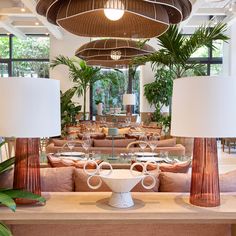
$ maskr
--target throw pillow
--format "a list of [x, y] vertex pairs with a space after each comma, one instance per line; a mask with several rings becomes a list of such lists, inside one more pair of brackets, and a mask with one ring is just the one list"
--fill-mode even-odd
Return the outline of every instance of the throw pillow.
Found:
[[[50, 155], [47, 155], [48, 163], [49, 163], [51, 167], [70, 167], [83, 168], [86, 162], [87, 161], [79, 160], [74, 160], [67, 158], [62, 158], [56, 157], [52, 155], [48, 154]], [[89, 169], [93, 169], [95, 168], [95, 164], [89, 163], [87, 167]], [[96, 160], [97, 164], [99, 164], [103, 161], [101, 160]]]

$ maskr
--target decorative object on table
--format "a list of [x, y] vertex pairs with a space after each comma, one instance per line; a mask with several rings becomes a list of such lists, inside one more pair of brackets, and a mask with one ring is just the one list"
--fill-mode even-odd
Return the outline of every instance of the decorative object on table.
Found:
[[[117, 169], [113, 170], [112, 167], [109, 163], [104, 162], [98, 165], [95, 161], [88, 161], [84, 166], [84, 172], [90, 176], [87, 180], [88, 186], [92, 189], [98, 189], [102, 186], [102, 181], [105, 182], [108, 187], [112, 190], [112, 194], [109, 200], [109, 205], [116, 208], [128, 208], [134, 206], [134, 203], [130, 191], [141, 181], [142, 186], [146, 189], [152, 189], [156, 184], [156, 180], [154, 176], [147, 171], [148, 162], [144, 164], [142, 163], [135, 163], [131, 166], [130, 170], [124, 169]], [[97, 187], [90, 184], [91, 180], [96, 177], [100, 178]], [[96, 169], [92, 171], [87, 171], [87, 165], [91, 164], [92, 163], [96, 164]], [[144, 184], [145, 178], [150, 178], [154, 181], [151, 185], [147, 186]], [[133, 170], [137, 166], [142, 166], [142, 173]], [[102, 167], [105, 166], [109, 166], [110, 170], [103, 170]], [[155, 165], [157, 163], [151, 163]]]
[[192, 6], [189, 0], [163, 1], [146, 1], [134, 0], [130, 1], [116, 0], [106, 0], [96, 1], [95, 5], [93, 0], [87, 0], [79, 1], [75, 0], [69, 1], [56, 1], [38, 0], [36, 8], [37, 13], [46, 17], [49, 22], [59, 26], [76, 35], [90, 37], [110, 37], [133, 38], [150, 38], [161, 35], [163, 33], [167, 30], [170, 24], [177, 24], [189, 17], [192, 9]]
[[127, 116], [131, 116], [132, 114], [132, 105], [133, 107], [136, 103], [136, 99], [135, 94], [124, 94], [123, 97], [123, 105], [126, 106], [126, 114]]
[[141, 149], [142, 149], [143, 156], [144, 158], [144, 151], [148, 145], [148, 140], [146, 135], [141, 135], [139, 138], [139, 142], [138, 143]]
[[236, 134], [236, 128], [235, 124], [236, 116], [236, 110], [232, 108], [231, 101], [236, 101], [236, 82], [234, 78], [226, 77], [211, 77], [193, 77], [178, 79], [174, 82], [172, 114], [172, 128], [171, 132], [173, 136], [188, 137], [195, 137], [194, 141], [194, 145], [192, 169], [192, 175], [190, 201], [192, 204], [205, 207], [214, 207], [220, 205], [220, 192], [219, 185], [218, 162], [216, 137], [234, 137]]
[[112, 137], [112, 157], [111, 155], [110, 159], [117, 159], [114, 155], [114, 137], [119, 135], [119, 131], [118, 128], [109, 128], [108, 131], [108, 135]]
[[147, 44], [142, 44], [141, 46], [139, 42], [133, 40], [117, 39], [103, 39], [99, 40], [95, 40], [85, 44], [78, 49], [75, 54], [78, 57], [86, 61], [88, 65], [93, 66], [100, 66], [109, 68], [118, 67], [122, 67], [127, 66], [131, 64], [134, 57], [138, 57], [148, 55], [155, 52], [154, 48]]
[[[39, 163], [39, 137], [59, 136], [61, 132], [60, 121], [60, 88], [59, 81], [47, 79], [25, 78], [0, 78], [0, 92], [1, 96], [0, 103], [1, 114], [0, 119], [0, 135], [6, 137], [17, 137], [16, 144], [16, 157], [14, 173], [14, 188], [28, 191], [40, 195], [41, 193]], [[17, 203], [32, 203], [34, 202], [21, 199], [17, 199]]]
[[155, 135], [151, 135], [150, 137], [149, 135], [148, 144], [152, 151], [152, 152], [154, 156], [154, 152], [157, 146], [159, 138], [159, 136]]
[[89, 157], [89, 149], [91, 146], [91, 141], [92, 143], [90, 136], [90, 134], [86, 133], [84, 133], [82, 139], [82, 146], [85, 150], [85, 152], [88, 152], [88, 159]]

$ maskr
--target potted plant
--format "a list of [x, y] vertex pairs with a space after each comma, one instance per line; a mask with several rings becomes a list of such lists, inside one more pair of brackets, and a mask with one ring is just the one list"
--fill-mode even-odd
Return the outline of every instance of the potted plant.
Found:
[[66, 129], [69, 125], [70, 126], [76, 125], [76, 117], [81, 109], [81, 105], [79, 105], [76, 103], [72, 101], [72, 99], [77, 89], [78, 88], [74, 87], [63, 93], [61, 90], [61, 126], [62, 134], [65, 135], [66, 135], [67, 131]]
[[155, 72], [155, 81], [145, 85], [145, 95], [149, 103], [155, 106], [156, 110], [154, 114], [154, 120], [159, 122], [163, 125], [170, 127], [170, 123], [171, 117], [166, 117], [161, 114], [161, 108], [165, 105], [171, 108], [172, 84], [174, 79], [186, 76], [190, 73], [196, 75], [204, 75], [203, 66], [197, 62], [190, 61], [191, 56], [200, 48], [204, 46], [213, 47], [212, 40], [220, 40], [227, 41], [228, 37], [224, 33], [227, 29], [225, 24], [220, 23], [212, 27], [207, 27], [203, 26], [198, 28], [193, 34], [187, 37], [181, 33], [176, 25], [171, 25], [166, 33], [157, 38], [157, 42], [160, 50], [150, 55], [140, 57], [135, 59], [133, 63], [140, 64], [144, 64], [147, 62], [151, 62], [152, 68]]
[[104, 77], [100, 75], [99, 70], [100, 72], [100, 68], [87, 66], [86, 62], [81, 60], [79, 60], [76, 58], [70, 58], [60, 55], [54, 59], [51, 63], [50, 67], [53, 68], [57, 67], [59, 65], [66, 65], [69, 69], [69, 76], [70, 78], [75, 84], [74, 88], [76, 88], [76, 92], [79, 96], [83, 96], [83, 118], [85, 121], [86, 117], [86, 102], [87, 92], [91, 85], [92, 85], [97, 81], [103, 79]]
[[[8, 189], [0, 189], [0, 204], [4, 205], [10, 209], [15, 212], [16, 208], [16, 204], [14, 200], [16, 198], [22, 198], [34, 200], [44, 203], [46, 201], [45, 198], [42, 197], [38, 195], [28, 192], [20, 190]], [[15, 161], [15, 158], [13, 157], [1, 163], [0, 164], [0, 174], [2, 174], [7, 171], [11, 168]], [[3, 222], [0, 222], [0, 235], [3, 236], [12, 236], [12, 234], [10, 230]], [[6, 143], [4, 142], [2, 143], [0, 143], [0, 148]]]

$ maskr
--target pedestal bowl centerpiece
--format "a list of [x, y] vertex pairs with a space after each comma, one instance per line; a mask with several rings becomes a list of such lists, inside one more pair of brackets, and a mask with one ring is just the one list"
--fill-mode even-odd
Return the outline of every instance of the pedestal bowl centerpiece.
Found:
[[[108, 204], [113, 207], [120, 208], [128, 208], [134, 206], [134, 202], [131, 195], [130, 191], [141, 181], [142, 186], [146, 189], [152, 189], [156, 184], [156, 180], [154, 176], [147, 171], [148, 162], [144, 164], [142, 163], [135, 163], [131, 166], [130, 170], [128, 169], [117, 169], [113, 170], [111, 164], [104, 162], [99, 165], [95, 162], [93, 160], [89, 160], [84, 166], [85, 173], [89, 175], [87, 182], [88, 186], [92, 189], [99, 189], [103, 182], [111, 189], [112, 193]], [[99, 177], [99, 183], [95, 186], [90, 184], [93, 177]], [[88, 164], [92, 164], [96, 166], [96, 169], [92, 171], [88, 171], [86, 168]], [[152, 184], [148, 186], [144, 184], [145, 178], [150, 178], [153, 180]], [[133, 170], [136, 165], [141, 165], [143, 170], [144, 171], [140, 172]], [[109, 169], [102, 169], [103, 166], [109, 166]]]

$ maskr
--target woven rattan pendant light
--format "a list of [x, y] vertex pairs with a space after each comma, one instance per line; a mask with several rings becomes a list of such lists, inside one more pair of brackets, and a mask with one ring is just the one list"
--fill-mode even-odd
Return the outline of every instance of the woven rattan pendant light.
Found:
[[[111, 37], [134, 38], [149, 38], [161, 35], [163, 33], [167, 30], [170, 24], [175, 24], [179, 23], [190, 15], [191, 11], [191, 5], [189, 0], [110, 0], [38, 0], [36, 8], [38, 13], [47, 17], [48, 21], [59, 26], [72, 33], [80, 36], [95, 37]], [[107, 10], [118, 10], [123, 11], [120, 18], [115, 21], [107, 18], [104, 12]]]
[[142, 45], [142, 47], [139, 46], [137, 41], [121, 39], [104, 39], [102, 40], [96, 40], [83, 45], [76, 51], [75, 55], [80, 58], [86, 61], [88, 65], [92, 66], [98, 66], [111, 68], [123, 67], [127, 66], [131, 63], [133, 58], [136, 57], [150, 54], [156, 51], [155, 49], [147, 44]]

